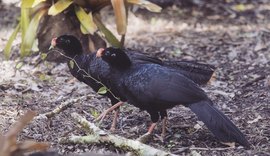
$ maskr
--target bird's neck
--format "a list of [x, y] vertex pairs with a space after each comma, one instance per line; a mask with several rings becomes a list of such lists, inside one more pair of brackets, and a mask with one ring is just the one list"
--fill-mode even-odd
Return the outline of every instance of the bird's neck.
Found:
[[125, 59], [121, 60], [110, 62], [110, 65], [114, 68], [120, 70], [125, 70], [131, 67], [132, 63], [130, 59]]

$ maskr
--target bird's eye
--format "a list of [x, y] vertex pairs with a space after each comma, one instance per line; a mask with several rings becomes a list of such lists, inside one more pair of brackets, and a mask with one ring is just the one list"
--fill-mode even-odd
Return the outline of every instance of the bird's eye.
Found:
[[70, 44], [70, 40], [66, 40], [65, 43]]
[[116, 54], [114, 52], [112, 55], [111, 53], [111, 57], [116, 57]]

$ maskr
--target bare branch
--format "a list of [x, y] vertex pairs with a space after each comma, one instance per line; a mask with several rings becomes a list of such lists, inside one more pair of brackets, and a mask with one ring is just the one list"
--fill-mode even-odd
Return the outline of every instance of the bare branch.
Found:
[[69, 143], [82, 144], [101, 144], [99, 145], [109, 144], [118, 148], [120, 148], [127, 151], [130, 151], [137, 155], [147, 155], [152, 156], [150, 155], [169, 156], [174, 156], [174, 154], [157, 149], [150, 146], [142, 143], [138, 141], [127, 139], [123, 137], [115, 135], [109, 134], [99, 128], [94, 124], [89, 122], [84, 118], [78, 114], [76, 113], [72, 113], [71, 115], [74, 120], [81, 125], [86, 130], [91, 133], [91, 135], [83, 136], [72, 136], [60, 139], [60, 143], [65, 143], [65, 144]]

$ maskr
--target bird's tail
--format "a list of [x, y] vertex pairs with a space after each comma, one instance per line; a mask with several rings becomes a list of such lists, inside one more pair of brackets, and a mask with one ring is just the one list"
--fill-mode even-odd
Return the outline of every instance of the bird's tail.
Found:
[[212, 102], [210, 101], [201, 101], [196, 103], [189, 105], [189, 108], [197, 115], [198, 119], [202, 121], [208, 128], [220, 141], [228, 143], [231, 142], [236, 142], [245, 147], [249, 148], [249, 143], [246, 139], [242, 132], [226, 117], [223, 113], [213, 106]]

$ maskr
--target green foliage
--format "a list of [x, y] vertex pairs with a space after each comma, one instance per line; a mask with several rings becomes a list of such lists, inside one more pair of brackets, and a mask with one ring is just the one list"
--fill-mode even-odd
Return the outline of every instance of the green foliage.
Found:
[[45, 53], [41, 53], [41, 56], [40, 56], [42, 60], [45, 60], [47, 58], [47, 54]]
[[21, 69], [24, 64], [23, 62], [18, 62], [15, 67], [17, 70]]
[[40, 11], [36, 13], [34, 17], [32, 18], [30, 23], [25, 33], [25, 36], [23, 38], [23, 42], [21, 52], [21, 57], [23, 57], [29, 55], [31, 51], [32, 47], [36, 37], [38, 25], [41, 18], [46, 12], [46, 10], [40, 10]]
[[84, 30], [82, 31], [85, 35], [87, 33], [94, 34], [94, 33], [97, 29], [97, 27], [95, 23], [94, 24], [92, 14], [91, 12], [88, 14], [83, 10], [84, 9], [78, 6], [75, 7], [75, 12], [77, 17], [81, 24], [81, 29], [82, 29]]
[[106, 27], [101, 21], [97, 15], [94, 15], [94, 19], [95, 23], [100, 31], [104, 34], [105, 38], [109, 43], [115, 47], [121, 47], [121, 43], [119, 41], [113, 34], [110, 30], [106, 28]]
[[49, 8], [48, 13], [48, 15], [50, 15], [54, 16], [60, 13], [71, 5], [73, 2], [72, 0], [60, 0], [58, 1], [53, 5]]
[[10, 37], [8, 41], [4, 50], [4, 55], [6, 59], [9, 59], [10, 57], [12, 44], [16, 37], [20, 29], [20, 22], [16, 27], [14, 31]]
[[98, 94], [106, 94], [107, 92], [107, 88], [105, 86], [101, 87], [98, 91]]
[[74, 61], [72, 60], [70, 60], [69, 63], [70, 68], [73, 69], [74, 67]]
[[90, 114], [95, 118], [97, 118], [99, 116], [99, 112], [96, 110], [91, 108], [90, 110]]
[[[16, 28], [12, 34], [5, 48], [5, 54], [6, 58], [10, 57], [11, 46], [13, 41], [15, 38], [18, 31], [21, 31], [22, 36], [21, 53], [21, 57], [31, 54], [33, 44], [36, 38], [37, 30], [40, 21], [43, 16], [48, 15], [54, 16], [61, 13], [69, 8], [73, 8], [80, 23], [80, 29], [83, 34], [94, 34], [98, 30], [104, 35], [106, 40], [113, 46], [118, 47], [122, 47], [124, 42], [120, 42], [110, 30], [106, 28], [106, 27], [100, 19], [99, 16], [99, 10], [108, 5], [112, 5], [115, 13], [117, 30], [119, 35], [125, 35], [127, 26], [127, 10], [128, 3], [133, 4], [140, 5], [151, 11], [158, 12], [162, 9], [160, 7], [146, 0], [105, 0], [101, 1], [91, 0], [84, 1], [70, 0], [22, 0], [21, 7], [21, 15], [19, 24]], [[93, 13], [90, 8], [94, 6], [97, 10]], [[72, 5], [75, 7], [68, 7]]]

